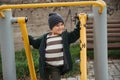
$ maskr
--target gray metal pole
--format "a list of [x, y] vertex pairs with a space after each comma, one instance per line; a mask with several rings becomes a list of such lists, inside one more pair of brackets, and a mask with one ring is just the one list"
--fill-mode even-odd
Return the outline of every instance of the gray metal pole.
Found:
[[2, 63], [3, 77], [4, 80], [16, 80], [16, 73], [15, 60], [14, 45], [13, 30], [11, 26], [11, 20], [12, 16], [10, 8], [9, 10], [7, 9], [8, 10], [4, 10], [3, 12], [5, 16], [5, 18], [0, 18], [0, 37], [1, 41], [0, 39], [1, 43], [1, 51]]
[[95, 75], [95, 80], [108, 80], [108, 63], [107, 52], [108, 54], [107, 47], [107, 12], [106, 14], [107, 10], [105, 6], [103, 13], [101, 14], [98, 13], [99, 8], [94, 6], [93, 5], [94, 19], [94, 61]]

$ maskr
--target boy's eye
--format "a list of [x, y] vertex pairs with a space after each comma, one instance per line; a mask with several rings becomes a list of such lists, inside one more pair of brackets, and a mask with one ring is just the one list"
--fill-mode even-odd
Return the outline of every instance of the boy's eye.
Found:
[[56, 26], [57, 27], [59, 27], [58, 23]]
[[61, 23], [62, 26], [65, 24]]

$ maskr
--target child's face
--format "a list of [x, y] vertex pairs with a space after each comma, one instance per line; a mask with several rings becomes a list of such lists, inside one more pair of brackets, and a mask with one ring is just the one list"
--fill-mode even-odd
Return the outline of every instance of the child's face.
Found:
[[62, 33], [64, 29], [64, 24], [61, 22], [60, 22], [52, 28], [52, 33], [58, 35], [58, 34], [62, 34]]

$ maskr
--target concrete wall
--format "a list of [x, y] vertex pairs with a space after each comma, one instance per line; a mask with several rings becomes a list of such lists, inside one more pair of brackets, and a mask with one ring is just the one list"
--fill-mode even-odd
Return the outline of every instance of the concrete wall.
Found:
[[[75, 26], [75, 24], [73, 20], [73, 18], [77, 12], [78, 13], [84, 12], [87, 13], [92, 13], [92, 8], [90, 7], [60, 7], [58, 8], [49, 8], [33, 9], [15, 9], [12, 11], [13, 15], [13, 17], [23, 17], [27, 16], [28, 18], [27, 27], [28, 31], [28, 35], [29, 34], [35, 37], [38, 37], [46, 32], [50, 31], [49, 30], [48, 23], [48, 14], [52, 12], [56, 12], [62, 15], [65, 22], [65, 28], [69, 31], [73, 30]], [[15, 46], [15, 50], [21, 50], [23, 48], [23, 44], [21, 34], [20, 29], [18, 24], [13, 24], [14, 30], [14, 36]], [[110, 16], [108, 13], [108, 19], [111, 20], [116, 20], [120, 19], [120, 9], [119, 7], [117, 11], [116, 9], [116, 5], [117, 3], [113, 0], [106, 0], [107, 3], [109, 8], [113, 10], [113, 12]], [[5, 4], [7, 2], [5, 1], [9, 1], [12, 5], [12, 3], [29, 3], [46, 2], [51, 2], [52, 0], [0, 0], [1, 4]], [[56, 1], [58, 0], [54, 0], [52, 1]], [[80, 0], [76, 0], [78, 1]]]

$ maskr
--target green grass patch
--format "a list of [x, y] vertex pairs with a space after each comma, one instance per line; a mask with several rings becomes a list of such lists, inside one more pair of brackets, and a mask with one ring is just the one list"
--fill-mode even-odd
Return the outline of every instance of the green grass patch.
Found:
[[119, 58], [120, 60], [120, 50], [109, 50], [108, 53], [108, 57], [111, 58]]
[[[27, 59], [26, 54], [24, 49], [20, 51], [17, 51], [15, 55], [16, 65], [16, 69], [17, 77], [19, 78], [20, 77], [24, 77], [29, 75], [30, 74], [29, 71]], [[34, 63], [36, 73], [38, 70], [38, 65], [39, 61], [38, 63], [39, 55], [38, 50], [33, 49], [32, 51], [32, 55]]]
[[[29, 72], [27, 60], [24, 48], [23, 50], [19, 51], [18, 50], [15, 54], [16, 68], [17, 78], [19, 78], [29, 76], [30, 73]], [[73, 70], [63, 76], [67, 76], [65, 77], [69, 76], [75, 76], [73, 75], [79, 74], [79, 63], [76, 63], [76, 60], [79, 59], [80, 55], [80, 49], [79, 44], [75, 44], [77, 45], [72, 45], [70, 48], [71, 53], [72, 57], [73, 65]], [[36, 73], [39, 73], [38, 69], [39, 61], [38, 63], [39, 59], [39, 55], [38, 50], [32, 49], [32, 55], [34, 63]], [[108, 57], [112, 56], [113, 57], [120, 57], [120, 50], [109, 50], [108, 53]], [[94, 57], [93, 51], [89, 51], [87, 52], [87, 56], [89, 59], [93, 59]], [[2, 67], [1, 58], [1, 54], [0, 56], [0, 77], [2, 77]]]

